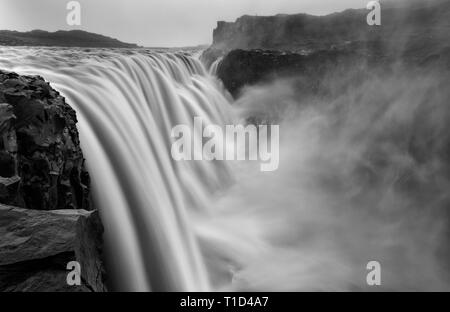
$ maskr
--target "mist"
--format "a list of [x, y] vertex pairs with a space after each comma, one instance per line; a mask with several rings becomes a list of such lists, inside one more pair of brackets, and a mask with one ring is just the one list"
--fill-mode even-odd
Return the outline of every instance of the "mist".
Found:
[[215, 287], [221, 290], [324, 291], [372, 291], [366, 283], [367, 263], [373, 260], [380, 262], [382, 285], [376, 290], [395, 291], [417, 291], [450, 290], [449, 245], [449, 142], [450, 110], [447, 106], [449, 75], [432, 72], [415, 73], [402, 68], [388, 74], [362, 68], [342, 76], [337, 70], [324, 78], [316, 91], [307, 87], [305, 78], [279, 79], [267, 84], [246, 88], [234, 106], [235, 113], [242, 121], [254, 116], [280, 125], [280, 166], [278, 172], [262, 173], [249, 163], [234, 164], [235, 184], [228, 190], [215, 196], [209, 216], [196, 220], [196, 227]]

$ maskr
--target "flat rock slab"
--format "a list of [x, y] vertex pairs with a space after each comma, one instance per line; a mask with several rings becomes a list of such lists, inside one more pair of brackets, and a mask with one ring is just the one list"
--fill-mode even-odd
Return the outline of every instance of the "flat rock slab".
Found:
[[43, 211], [24, 209], [0, 205], [0, 265], [5, 265], [23, 261], [45, 258], [69, 251], [74, 251], [76, 238], [76, 225], [79, 219], [89, 217], [90, 213], [82, 210], [65, 210]]
[[[81, 266], [81, 275], [83, 280], [84, 288], [95, 291], [102, 291], [106, 289], [104, 283], [104, 270], [101, 246], [103, 229], [97, 211], [91, 212], [83, 210], [64, 210], [44, 211], [19, 208], [0, 204], [0, 289], [3, 280], [15, 281], [21, 286], [8, 284], [10, 290], [21, 290], [34, 289], [33, 285], [48, 285], [41, 290], [57, 289], [68, 290], [66, 283], [65, 265], [70, 261], [78, 261]], [[62, 285], [53, 285], [57, 282]], [[12, 276], [16, 274], [16, 279]]]

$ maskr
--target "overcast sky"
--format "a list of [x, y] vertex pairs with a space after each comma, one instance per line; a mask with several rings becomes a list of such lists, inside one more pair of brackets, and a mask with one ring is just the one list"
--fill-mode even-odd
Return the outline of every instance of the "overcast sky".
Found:
[[368, 0], [79, 0], [82, 8], [82, 23], [80, 27], [71, 27], [66, 24], [66, 5], [70, 0], [0, 0], [0, 29], [5, 29], [25, 31], [36, 29], [41, 29], [51, 31], [62, 29], [81, 29], [114, 37], [120, 40], [146, 46], [186, 46], [212, 43], [212, 31], [216, 26], [218, 20], [233, 21], [240, 16], [245, 14], [254, 15], [273, 15], [279, 13], [309, 13], [319, 15], [340, 11], [349, 8], [361, 8], [366, 6]]

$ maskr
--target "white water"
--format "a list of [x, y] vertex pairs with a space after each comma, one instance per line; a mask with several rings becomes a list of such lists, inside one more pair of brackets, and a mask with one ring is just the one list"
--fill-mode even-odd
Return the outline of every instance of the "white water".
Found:
[[[444, 167], [440, 160], [419, 168], [401, 150], [376, 140], [397, 119], [409, 125], [414, 114], [404, 104], [419, 100], [435, 83], [414, 82], [417, 93], [400, 92], [411, 84], [395, 85], [392, 81], [374, 83], [395, 100], [381, 118], [369, 98], [371, 85], [360, 91], [340, 97], [326, 109], [320, 105], [299, 109], [298, 98], [288, 82], [248, 89], [233, 109], [219, 84], [197, 59], [186, 54], [147, 50], [108, 50], [4, 48], [0, 50], [0, 67], [24, 74], [40, 74], [64, 95], [77, 112], [82, 146], [91, 176], [96, 202], [100, 209], [111, 251], [109, 257], [117, 288], [124, 290], [355, 290], [367, 289], [365, 264], [372, 259], [382, 261], [385, 290], [449, 289], [448, 276], [435, 254], [449, 243], [442, 208], [446, 205], [448, 182], [440, 173]], [[280, 169], [272, 173], [260, 173], [258, 164], [243, 162], [173, 162], [170, 155], [170, 129], [177, 124], [192, 124], [195, 115], [210, 123], [225, 125], [256, 114], [262, 114], [281, 123]], [[419, 177], [435, 200], [423, 209], [423, 202], [399, 192], [394, 185], [406, 168]], [[380, 172], [375, 172], [366, 151], [373, 149], [379, 154], [389, 148], [388, 165]], [[364, 105], [349, 106], [348, 116], [332, 110], [356, 101], [353, 97], [359, 96]], [[366, 185], [360, 171], [362, 165], [366, 166], [367, 174], [380, 184]], [[442, 177], [435, 186], [432, 176]], [[445, 124], [443, 118], [433, 125]], [[217, 63], [210, 70], [215, 73]]]
[[194, 116], [202, 116], [206, 122], [224, 124], [230, 119], [228, 103], [198, 60], [182, 53], [170, 53], [147, 51], [118, 51], [112, 52], [95, 50], [19, 49], [2, 50], [0, 67], [23, 74], [40, 74], [63, 94], [78, 113], [80, 137], [92, 180], [96, 199], [103, 218], [109, 243], [113, 248], [112, 260], [119, 289], [136, 290], [188, 290], [203, 291], [211, 289], [197, 242], [187, 221], [187, 209], [205, 210], [203, 199], [209, 192], [223, 183], [222, 165], [173, 162], [170, 155], [170, 131], [176, 124], [192, 124]]

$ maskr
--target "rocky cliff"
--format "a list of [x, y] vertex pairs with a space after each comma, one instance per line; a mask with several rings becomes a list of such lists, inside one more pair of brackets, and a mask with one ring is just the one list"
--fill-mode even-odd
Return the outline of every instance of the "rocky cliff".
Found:
[[237, 98], [244, 87], [269, 82], [281, 78], [302, 78], [305, 85], [313, 89], [328, 75], [340, 72], [345, 76], [353, 71], [359, 71], [362, 67], [371, 72], [388, 71], [394, 68], [410, 70], [412, 74], [416, 70], [424, 72], [429, 71], [450, 71], [450, 50], [443, 51], [419, 56], [415, 54], [400, 57], [378, 50], [375, 46], [373, 50], [366, 47], [362, 49], [333, 49], [319, 51], [306, 55], [288, 52], [261, 50], [233, 50], [224, 57], [218, 66], [216, 73], [232, 96]]
[[242, 16], [234, 22], [219, 21], [213, 33], [213, 48], [225, 50], [240, 49], [255, 49], [280, 50], [301, 53], [308, 53], [319, 50], [326, 50], [348, 44], [352, 42], [380, 42], [388, 46], [392, 50], [410, 49], [414, 46], [427, 47], [427, 43], [439, 44], [450, 40], [450, 1], [427, 1], [412, 5], [396, 7], [383, 4], [381, 8], [382, 25], [377, 27], [369, 26], [366, 22], [366, 17], [369, 11], [365, 9], [353, 9], [324, 16], [316, 16], [305, 14], [266, 16]]
[[[103, 228], [97, 212], [93, 212], [90, 193], [90, 178], [86, 170], [76, 125], [77, 121], [75, 111], [66, 103], [64, 98], [41, 77], [35, 76], [21, 76], [15, 73], [0, 71], [0, 290], [29, 291], [67, 290], [104, 291], [105, 272], [102, 259], [102, 238]], [[82, 267], [83, 286], [69, 288], [66, 281], [66, 264], [71, 261], [78, 261]]]
[[339, 65], [349, 64], [356, 61], [356, 58], [360, 58], [363, 56], [353, 53], [338, 51], [325, 51], [308, 55], [275, 51], [255, 50], [233, 50], [227, 54], [218, 67], [217, 74], [222, 81], [225, 87], [235, 98], [238, 97], [241, 88], [247, 85], [268, 82], [277, 78], [280, 78], [303, 75], [308, 77], [310, 81], [318, 79], [322, 76], [334, 66]]
[[217, 70], [218, 75], [224, 83], [225, 87], [236, 97], [243, 86], [258, 83], [273, 78], [299, 75], [308, 76], [312, 79], [319, 79], [323, 73], [347, 66], [348, 69], [369, 64], [368, 68], [393, 66], [395, 64], [422, 68], [429, 67], [448, 69], [450, 65], [450, 1], [431, 1], [407, 6], [382, 5], [382, 26], [368, 26], [366, 22], [367, 10], [350, 10], [321, 17], [304, 14], [292, 15], [280, 15], [268, 17], [250, 16], [243, 16], [233, 23], [219, 22], [214, 32], [214, 43], [203, 55], [203, 59], [208, 65], [222, 55], [223, 59]]

